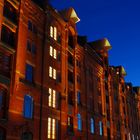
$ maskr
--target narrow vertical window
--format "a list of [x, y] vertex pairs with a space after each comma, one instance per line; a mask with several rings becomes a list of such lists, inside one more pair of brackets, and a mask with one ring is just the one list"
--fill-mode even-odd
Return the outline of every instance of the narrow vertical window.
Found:
[[32, 119], [33, 115], [33, 100], [31, 96], [27, 95], [25, 95], [24, 98], [24, 104], [23, 108], [24, 106], [23, 113], [25, 118], [27, 118]]
[[57, 29], [58, 28], [54, 27], [54, 40], [57, 40]]
[[82, 122], [81, 115], [79, 114], [77, 115], [78, 123], [78, 130], [81, 131], [82, 131]]
[[99, 121], [99, 132], [102, 137], [103, 134], [103, 125], [101, 121]]
[[50, 26], [50, 36], [53, 37], [53, 28], [54, 27]]
[[56, 106], [56, 91], [50, 88], [49, 89], [49, 93], [48, 102], [48, 106], [51, 107], [55, 108]]
[[55, 124], [55, 119], [52, 119], [52, 139], [55, 139], [55, 131], [56, 133]]
[[52, 101], [52, 107], [55, 108], [56, 106], [56, 92], [57, 91], [53, 90], [53, 94]]
[[80, 105], [81, 103], [81, 94], [78, 90], [77, 95], [77, 104]]
[[52, 67], [50, 65], [49, 70], [49, 77], [52, 77]]
[[55, 139], [56, 137], [56, 120], [49, 117], [48, 120], [48, 139]]
[[54, 51], [53, 56], [55, 60], [57, 57], [56, 49], [54, 49], [53, 53]]
[[26, 74], [25, 72], [26, 76], [25, 74], [25, 79], [30, 82], [33, 82], [33, 68], [30, 64], [26, 64]]
[[49, 88], [49, 98], [48, 105], [51, 106], [52, 102], [52, 90], [53, 89]]
[[51, 118], [48, 118], [48, 137], [50, 140], [51, 136]]
[[53, 49], [51, 45], [50, 48], [50, 56], [53, 56]]
[[90, 123], [90, 129], [92, 134], [96, 133], [95, 132], [95, 124], [93, 123], [95, 123], [93, 118], [91, 118]]
[[53, 69], [53, 79], [56, 79], [56, 71], [57, 70]]

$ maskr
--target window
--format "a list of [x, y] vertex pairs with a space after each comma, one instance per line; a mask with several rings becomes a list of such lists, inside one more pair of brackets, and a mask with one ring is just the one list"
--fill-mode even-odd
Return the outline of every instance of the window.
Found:
[[27, 95], [25, 95], [24, 98], [24, 104], [23, 108], [24, 106], [23, 110], [23, 114], [25, 118], [32, 119], [33, 117], [33, 98], [31, 96]]
[[35, 25], [29, 20], [28, 21], [28, 30], [32, 31], [34, 34], [37, 34], [37, 29]]
[[21, 137], [21, 140], [33, 140], [33, 134], [30, 132], [24, 132]]
[[50, 66], [49, 67], [49, 77], [54, 78], [52, 79], [56, 79], [56, 69], [55, 69]]
[[11, 6], [13, 5], [9, 3], [11, 2], [5, 1], [4, 3], [4, 7], [3, 14], [4, 16], [15, 24], [19, 23], [18, 22], [18, 10], [15, 10], [17, 9], [13, 6]]
[[93, 118], [91, 118], [90, 123], [90, 129], [92, 134], [96, 133], [95, 132], [95, 123]]
[[6, 140], [6, 135], [5, 128], [4, 130], [1, 126], [0, 129], [0, 140]]
[[99, 133], [101, 137], [103, 134], [103, 125], [101, 121], [99, 121]]
[[11, 46], [9, 47], [15, 48], [15, 38], [16, 36], [15, 32], [14, 32], [6, 26], [4, 25], [2, 25], [1, 36], [1, 41], [4, 42], [4, 43], [10, 45], [7, 47]]
[[55, 27], [50, 26], [50, 37], [54, 38], [54, 40], [57, 40], [57, 28]]
[[72, 91], [68, 91], [68, 104], [70, 105], [74, 105], [73, 98], [73, 92]]
[[6, 113], [7, 109], [6, 104], [7, 94], [7, 90], [1, 86], [0, 87], [0, 120], [2, 117], [2, 119], [6, 117]]
[[78, 130], [81, 131], [82, 131], [82, 122], [81, 115], [79, 114], [77, 115], [78, 123]]
[[77, 93], [77, 104], [80, 105], [81, 103], [81, 94], [79, 90]]
[[48, 139], [56, 139], [56, 120], [49, 117], [48, 120]]
[[34, 43], [31, 43], [28, 39], [27, 44], [27, 51], [28, 51], [33, 54], [36, 54], [36, 47]]
[[54, 58], [55, 59], [57, 59], [57, 53], [56, 49], [54, 49], [51, 45], [50, 48], [50, 56]]
[[1, 51], [0, 54], [0, 74], [4, 75], [2, 76], [10, 77], [11, 63], [11, 56], [3, 53]]
[[49, 99], [48, 103], [49, 107], [51, 107], [55, 108], [56, 106], [56, 91], [51, 89], [50, 87], [49, 89]]
[[73, 132], [73, 118], [70, 116], [68, 116], [68, 121], [67, 119], [68, 123], [67, 121], [68, 128], [68, 132]]
[[26, 73], [25, 78], [26, 80], [32, 83], [33, 81], [33, 66], [29, 65], [31, 64], [26, 64], [26, 71], [25, 75]]
[[28, 30], [32, 31], [32, 26], [33, 26], [31, 21], [29, 19], [28, 22]]

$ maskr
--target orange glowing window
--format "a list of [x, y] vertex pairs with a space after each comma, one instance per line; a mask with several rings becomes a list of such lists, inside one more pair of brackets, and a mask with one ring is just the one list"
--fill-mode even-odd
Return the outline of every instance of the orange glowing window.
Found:
[[56, 120], [49, 117], [48, 120], [48, 139], [55, 139], [56, 137]]

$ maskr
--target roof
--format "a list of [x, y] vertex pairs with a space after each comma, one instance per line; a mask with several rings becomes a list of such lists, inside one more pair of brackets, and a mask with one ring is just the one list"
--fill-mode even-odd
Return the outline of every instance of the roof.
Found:
[[113, 47], [111, 45], [107, 38], [104, 38], [96, 41], [90, 42], [88, 43], [93, 46], [95, 49], [95, 50], [99, 51], [104, 50], [104, 49], [108, 51], [109, 50]]
[[76, 10], [75, 12], [74, 8], [70, 7], [70, 8], [60, 11], [60, 13], [63, 17], [65, 20], [69, 21], [70, 19], [75, 23], [79, 22], [80, 20], [78, 16], [77, 15]]

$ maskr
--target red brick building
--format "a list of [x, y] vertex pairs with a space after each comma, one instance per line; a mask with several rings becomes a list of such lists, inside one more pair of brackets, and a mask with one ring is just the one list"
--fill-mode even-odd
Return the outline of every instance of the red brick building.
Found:
[[62, 11], [58, 11], [54, 9], [46, 2], [34, 0], [0, 0], [0, 140], [43, 140], [47, 139], [66, 140], [121, 140], [140, 139], [140, 110], [139, 106], [140, 102], [140, 93], [138, 87], [133, 88], [131, 84], [126, 84], [124, 79], [125, 73], [124, 68], [120, 66], [119, 67], [109, 66], [108, 59], [108, 52], [111, 46], [107, 38], [92, 42], [87, 42], [86, 37], [78, 36], [76, 28], [76, 23], [80, 21], [73, 7]]

